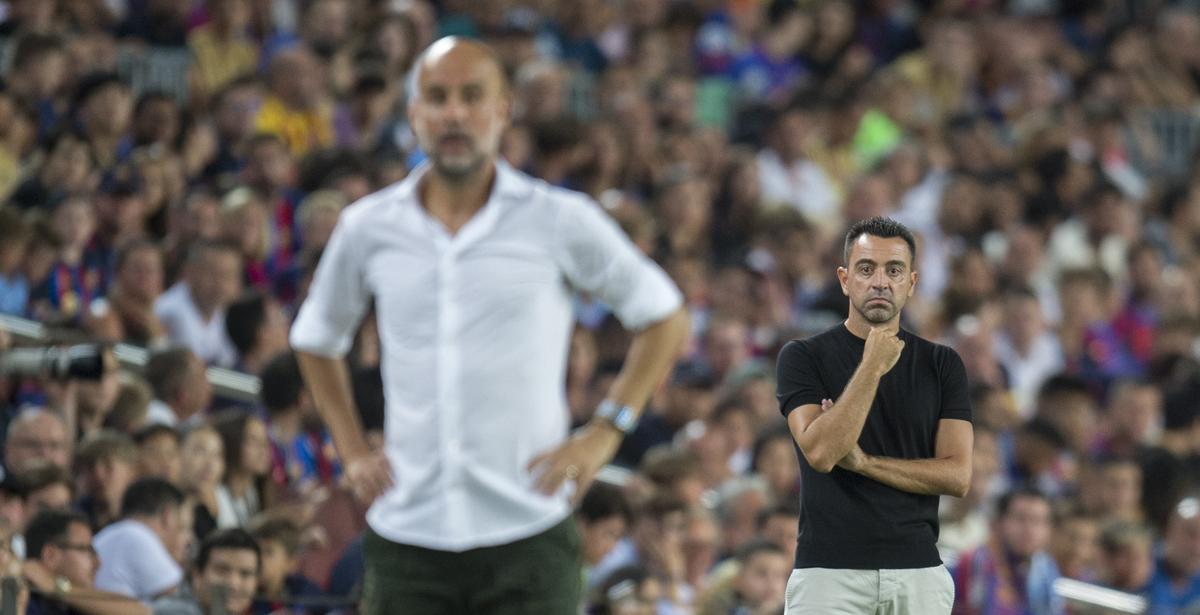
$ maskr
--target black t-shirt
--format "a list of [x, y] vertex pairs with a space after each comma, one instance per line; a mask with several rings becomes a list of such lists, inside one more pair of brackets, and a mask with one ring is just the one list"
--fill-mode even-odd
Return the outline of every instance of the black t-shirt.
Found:
[[[837, 466], [828, 474], [815, 471], [799, 453], [802, 476], [800, 529], [795, 561], [795, 568], [902, 569], [932, 567], [942, 563], [936, 548], [938, 497], [904, 492]], [[934, 458], [937, 426], [940, 419], [971, 420], [967, 378], [962, 361], [954, 350], [921, 338], [901, 328], [899, 336], [906, 344], [895, 366], [882, 378], [858, 442], [865, 454], [906, 459]], [[821, 403], [822, 399], [838, 400], [861, 361], [866, 343], [841, 324], [809, 339], [791, 341], [781, 350], [777, 371], [777, 396], [784, 415], [803, 405]]]

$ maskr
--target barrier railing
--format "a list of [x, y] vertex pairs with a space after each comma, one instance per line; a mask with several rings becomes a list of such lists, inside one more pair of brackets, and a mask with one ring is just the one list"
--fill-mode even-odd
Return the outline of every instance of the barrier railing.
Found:
[[1140, 596], [1098, 586], [1067, 578], [1059, 578], [1052, 587], [1056, 594], [1064, 598], [1071, 606], [1073, 615], [1129, 614], [1138, 615], [1145, 613], [1147, 608], [1147, 600]]
[[[252, 403], [258, 401], [261, 388], [261, 382], [258, 377], [233, 370], [210, 366], [207, 370], [208, 379], [217, 395], [236, 401]], [[60, 335], [41, 323], [27, 319], [6, 315], [0, 315], [0, 329], [8, 332], [16, 341], [36, 344], [71, 343], [78, 340], [78, 334], [73, 332], [65, 332]], [[122, 368], [138, 373], [144, 369], [150, 354], [145, 348], [125, 343], [118, 343], [113, 346], [113, 352]]]

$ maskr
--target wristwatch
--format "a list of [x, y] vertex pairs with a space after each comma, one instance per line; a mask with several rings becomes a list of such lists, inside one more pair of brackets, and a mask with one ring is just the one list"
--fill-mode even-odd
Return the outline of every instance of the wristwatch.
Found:
[[631, 433], [635, 428], [638, 422], [638, 413], [632, 406], [620, 405], [611, 400], [604, 400], [599, 405], [594, 414], [595, 418], [606, 421], [624, 435]]
[[70, 592], [72, 585], [69, 579], [63, 576], [59, 576], [54, 579], [55, 594], [60, 595], [64, 595]]

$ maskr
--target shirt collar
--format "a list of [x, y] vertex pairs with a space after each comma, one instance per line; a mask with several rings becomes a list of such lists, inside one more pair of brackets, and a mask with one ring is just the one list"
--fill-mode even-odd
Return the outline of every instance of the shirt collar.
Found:
[[[532, 190], [533, 182], [530, 178], [519, 172], [502, 159], [498, 158], [494, 162], [496, 169], [496, 175], [487, 204], [489, 205], [498, 200], [509, 200], [527, 195]], [[430, 170], [432, 165], [427, 159], [415, 167], [401, 183], [399, 193], [400, 198], [416, 204], [418, 197], [417, 187], [421, 178]]]
[[[527, 200], [534, 187], [534, 181], [516, 170], [499, 158], [494, 161], [496, 173], [491, 192], [483, 208], [475, 214], [475, 218], [468, 222], [450, 242], [461, 248], [476, 241], [489, 232], [507, 207]], [[404, 217], [408, 219], [407, 223], [419, 227], [428, 224], [429, 216], [420, 205], [417, 187], [421, 179], [430, 169], [432, 163], [425, 161], [412, 170], [399, 187], [397, 196], [399, 201], [404, 204]]]

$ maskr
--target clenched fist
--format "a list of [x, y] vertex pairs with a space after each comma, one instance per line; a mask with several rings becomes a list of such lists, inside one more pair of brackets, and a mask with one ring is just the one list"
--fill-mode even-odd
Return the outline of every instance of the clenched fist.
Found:
[[880, 328], [872, 328], [869, 333], [865, 345], [863, 363], [873, 369], [881, 377], [889, 371], [896, 363], [906, 343], [899, 338], [897, 333]]

